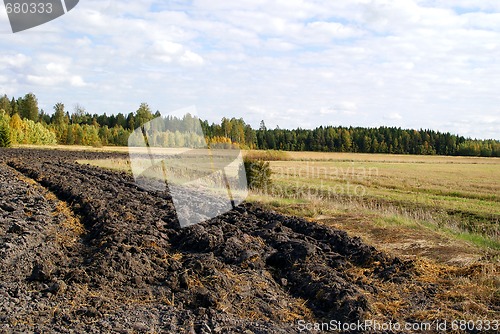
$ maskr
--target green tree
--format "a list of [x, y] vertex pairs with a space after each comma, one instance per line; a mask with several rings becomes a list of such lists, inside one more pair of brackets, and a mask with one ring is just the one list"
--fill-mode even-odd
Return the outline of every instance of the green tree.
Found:
[[75, 140], [74, 125], [72, 125], [68, 127], [67, 136], [66, 135], [66, 140], [65, 144], [68, 145], [73, 145], [75, 144]]
[[9, 116], [5, 111], [1, 110], [0, 111], [0, 147], [10, 147], [11, 145], [11, 136], [9, 124]]
[[56, 103], [53, 108], [55, 112], [52, 118], [52, 124], [56, 125], [57, 126], [63, 126], [65, 122], [65, 107], [63, 103]]
[[230, 138], [230, 132], [231, 134], [232, 125], [231, 121], [225, 117], [223, 117], [221, 121], [221, 125], [223, 132], [224, 137]]
[[349, 152], [351, 149], [352, 145], [352, 141], [351, 136], [348, 130], [347, 129], [343, 129], [341, 133], [341, 148], [342, 152]]
[[256, 147], [257, 143], [257, 139], [256, 132], [252, 129], [250, 125], [245, 125], [244, 133], [245, 139], [245, 144], [248, 148], [253, 149]]
[[12, 106], [8, 97], [6, 96], [8, 95], [5, 95], [0, 98], [0, 110], [5, 110], [3, 111], [7, 114], [6, 115], [12, 116]]
[[141, 103], [140, 107], [139, 108], [136, 112], [135, 123], [133, 124], [137, 127], [141, 126], [150, 121], [154, 118], [154, 117], [150, 108], [148, 104], [146, 103]]
[[133, 113], [129, 113], [126, 121], [127, 125], [127, 127], [130, 131], [134, 131], [136, 127], [137, 122], [136, 124], [135, 118]]
[[123, 128], [124, 130], [127, 126], [127, 121], [125, 117], [122, 113], [118, 113], [116, 116], [116, 124], [114, 125], [109, 125], [112, 126], [119, 126]]
[[9, 147], [11, 146], [10, 133], [8, 126], [7, 126], [4, 124], [0, 124], [0, 147]]
[[11, 114], [13, 115], [17, 113], [19, 113], [19, 106], [17, 102], [14, 97], [12, 97], [11, 102]]
[[28, 119], [37, 122], [39, 118], [39, 114], [38, 101], [36, 97], [33, 93], [27, 93], [21, 101], [21, 117], [24, 119]]
[[75, 132], [75, 144], [78, 145], [83, 145], [84, 143], [84, 132], [81, 125], [77, 124], [75, 126], [74, 124]]
[[65, 111], [65, 107], [63, 103], [56, 103], [53, 108], [55, 112], [52, 117], [52, 128], [55, 132], [58, 144], [66, 144], [67, 142], [68, 131], [69, 117]]

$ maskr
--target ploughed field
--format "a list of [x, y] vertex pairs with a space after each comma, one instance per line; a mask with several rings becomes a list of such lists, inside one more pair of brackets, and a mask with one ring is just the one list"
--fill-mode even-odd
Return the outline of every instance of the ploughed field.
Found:
[[412, 263], [384, 254], [339, 230], [298, 218], [281, 215], [250, 204], [244, 204], [221, 216], [204, 223], [181, 229], [168, 193], [148, 192], [137, 187], [130, 175], [74, 163], [78, 159], [102, 159], [126, 157], [117, 153], [78, 152], [12, 149], [0, 151], [0, 332], [92, 332], [253, 333], [295, 333], [299, 319], [311, 322], [336, 320], [347, 322], [369, 319], [389, 321], [398, 315], [397, 309], [375, 307], [376, 303], [404, 293], [405, 308], [432, 312], [439, 287], [421, 280], [417, 284], [414, 278], [419, 275]]

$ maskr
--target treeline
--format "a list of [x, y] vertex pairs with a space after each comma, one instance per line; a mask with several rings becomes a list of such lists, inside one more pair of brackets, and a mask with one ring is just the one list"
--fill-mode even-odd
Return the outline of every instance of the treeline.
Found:
[[254, 130], [241, 119], [231, 119], [223, 118], [221, 124], [214, 123], [210, 125], [206, 122], [202, 122], [205, 134], [211, 137], [217, 136], [229, 138], [233, 142], [247, 148], [294, 151], [344, 152], [365, 153], [413, 154], [418, 155], [448, 155], [469, 156], [500, 157], [500, 140], [473, 140], [460, 136], [428, 130], [409, 130], [393, 127], [365, 128], [322, 126], [312, 130], [304, 129], [287, 130], [278, 128], [268, 130], [263, 120], [258, 130]]
[[[82, 106], [76, 105], [71, 113], [67, 111], [64, 104], [60, 103], [55, 104], [51, 114], [39, 109], [37, 98], [32, 92], [22, 97], [9, 99], [7, 95], [0, 97], [0, 115], [3, 119], [4, 136], [9, 132], [10, 144], [53, 144], [72, 145], [101, 146], [105, 145], [116, 146], [127, 146], [129, 135], [137, 126], [157, 117], [159, 113], [152, 115], [147, 104], [142, 104], [139, 110], [126, 116], [122, 113], [110, 116], [87, 113]], [[19, 136], [18, 125], [19, 120], [27, 124], [35, 123], [46, 131], [43, 135], [36, 131], [25, 131], [25, 136]], [[51, 134], [50, 140], [40, 142], [47, 132]], [[148, 114], [145, 118], [143, 115], [146, 109]]]
[[442, 133], [431, 130], [409, 130], [393, 127], [364, 128], [321, 126], [313, 130], [305, 130], [301, 129], [291, 130], [274, 129], [269, 131], [262, 121], [260, 128], [256, 131], [257, 141], [257, 147], [261, 149], [276, 149], [292, 151], [354, 152], [363, 153], [381, 153], [427, 155], [450, 155], [500, 157], [500, 140], [473, 140], [448, 133]]
[[18, 98], [0, 97], [0, 146], [7, 146], [11, 144], [49, 144], [107, 146], [127, 146], [130, 134], [138, 127], [148, 123], [147, 132], [151, 145], [163, 147], [198, 147], [204, 143], [231, 148], [267, 149], [297, 151], [380, 153], [430, 155], [448, 155], [500, 157], [500, 140], [473, 140], [461, 136], [429, 130], [411, 130], [392, 127], [365, 128], [322, 126], [312, 130], [304, 129], [287, 130], [278, 128], [268, 130], [263, 120], [258, 130], [254, 129], [241, 118], [223, 118], [220, 123], [210, 123], [188, 114], [180, 118], [169, 116], [162, 119], [159, 111], [153, 112], [147, 103], [142, 103], [136, 111], [127, 114], [119, 113], [115, 115], [99, 114], [89, 114], [81, 105], [76, 105], [70, 114], [62, 103], [56, 103], [51, 114], [39, 109], [36, 96], [30, 93]]

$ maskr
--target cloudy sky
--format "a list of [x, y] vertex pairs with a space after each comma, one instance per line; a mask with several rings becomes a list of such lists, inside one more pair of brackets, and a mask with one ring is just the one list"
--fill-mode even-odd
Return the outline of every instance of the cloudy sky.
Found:
[[500, 138], [500, 0], [172, 0], [81, 0], [79, 5], [65, 16], [39, 27], [15, 34], [11, 34], [5, 9], [0, 9], [0, 93], [18, 96], [34, 91], [42, 108], [51, 112], [55, 102], [63, 102], [70, 112], [77, 102], [92, 113], [111, 113], [135, 111], [141, 102], [148, 102], [153, 109], [167, 113], [182, 107], [196, 106], [201, 117], [217, 122], [223, 117], [242, 117], [255, 127], [263, 118], [269, 128], [309, 128], [321, 125], [370, 126], [388, 125], [409, 128], [430, 128], [478, 138]]

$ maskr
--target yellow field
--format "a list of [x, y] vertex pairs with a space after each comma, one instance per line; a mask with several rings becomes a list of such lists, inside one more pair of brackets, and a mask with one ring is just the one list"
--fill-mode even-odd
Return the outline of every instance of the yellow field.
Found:
[[416, 223], [443, 231], [479, 245], [496, 249], [500, 248], [500, 159], [452, 157], [354, 154], [301, 152], [287, 152], [287, 161], [271, 161], [274, 186], [253, 199], [273, 204], [277, 209], [312, 217], [354, 212], [375, 215], [376, 219], [393, 221], [412, 220], [411, 224]]
[[320, 152], [284, 152], [290, 160], [301, 160], [306, 161], [310, 160], [327, 161], [353, 161], [384, 162], [419, 163], [439, 163], [452, 164], [456, 163], [477, 164], [491, 164], [500, 165], [500, 158], [465, 157], [439, 156], [411, 155], [379, 154], [355, 153]]

